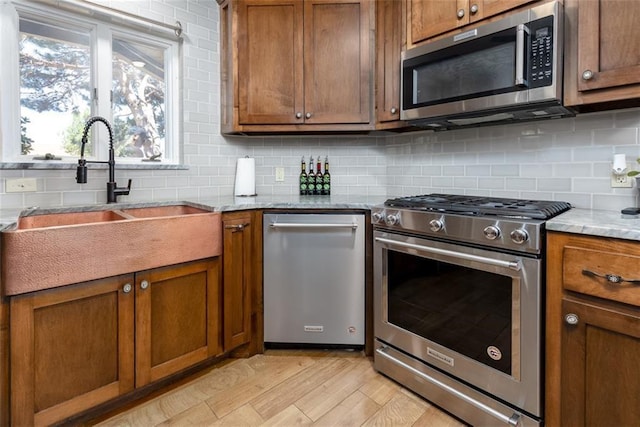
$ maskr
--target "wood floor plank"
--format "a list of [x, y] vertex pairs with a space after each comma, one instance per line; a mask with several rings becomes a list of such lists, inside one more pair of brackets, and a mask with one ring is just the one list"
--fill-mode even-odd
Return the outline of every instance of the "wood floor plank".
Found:
[[174, 416], [162, 423], [158, 424], [158, 427], [173, 427], [171, 426], [179, 427], [188, 425], [191, 426], [206, 426], [211, 425], [217, 421], [218, 419], [206, 403], [203, 401], [198, 404]]
[[294, 426], [306, 426], [312, 424], [312, 420], [307, 417], [303, 412], [294, 405], [290, 405], [282, 411], [278, 413], [274, 416], [266, 421], [261, 427], [281, 426], [285, 427]]
[[214, 422], [211, 426], [214, 427], [253, 427], [262, 425], [264, 421], [251, 405], [246, 404], [236, 409], [222, 418]]
[[296, 401], [295, 405], [299, 408], [311, 419], [315, 421], [340, 403], [365, 383], [373, 377], [377, 375], [372, 368], [371, 363], [367, 358], [353, 359], [351, 363], [335, 373], [331, 378]]
[[377, 403], [382, 406], [388, 403], [401, 388], [396, 382], [382, 375], [379, 374], [374, 376], [361, 387], [359, 390], [372, 399]]
[[250, 358], [227, 361], [191, 381], [100, 423], [99, 427], [144, 426], [183, 426], [187, 425], [248, 427], [261, 426], [302, 426], [306, 425], [348, 427], [367, 426], [462, 427], [466, 425], [425, 400], [375, 371], [371, 360], [356, 352], [291, 350], [277, 351], [270, 350], [263, 355], [257, 355]]
[[303, 396], [319, 386], [333, 376], [333, 373], [348, 365], [350, 361], [339, 358], [320, 358], [312, 365], [295, 376], [287, 379], [273, 388], [267, 393], [263, 393], [250, 401], [253, 407], [260, 413], [263, 418], [268, 419], [290, 405]]
[[413, 427], [464, 427], [468, 425], [461, 422], [434, 406], [431, 406], [426, 409], [422, 416], [413, 424]]
[[[311, 366], [318, 363], [311, 358], [296, 358], [293, 362], [278, 360], [277, 357], [265, 357], [261, 362], [261, 368], [259, 372], [252, 376], [247, 378], [228, 388], [216, 391], [211, 398], [207, 400], [207, 404], [213, 409], [217, 417], [222, 418], [227, 414], [242, 406], [253, 399], [258, 397], [290, 378], [294, 377], [299, 373], [305, 371], [307, 367]], [[269, 418], [275, 414], [270, 413], [265, 419]]]
[[342, 402], [324, 415], [314, 423], [314, 427], [344, 427], [359, 426], [376, 413], [381, 407], [369, 397], [358, 391], [355, 391]]
[[385, 426], [392, 426], [396, 427], [411, 426], [423, 415], [428, 405], [426, 402], [419, 402], [404, 394], [398, 391], [392, 399], [380, 410], [365, 422], [361, 425], [364, 427]]

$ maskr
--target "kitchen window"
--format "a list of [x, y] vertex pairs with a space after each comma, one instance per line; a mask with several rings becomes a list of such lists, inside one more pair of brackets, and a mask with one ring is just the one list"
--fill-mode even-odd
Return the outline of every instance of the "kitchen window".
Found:
[[[180, 116], [179, 89], [180, 45], [178, 37], [165, 37], [154, 34], [141, 26], [120, 26], [108, 20], [95, 19], [95, 15], [76, 14], [38, 4], [17, 1], [0, 5], [0, 31], [3, 62], [0, 66], [4, 81], [0, 83], [3, 101], [0, 105], [1, 161], [24, 163], [75, 163], [79, 156], [81, 136], [86, 120], [92, 116], [102, 116], [111, 122], [114, 134], [113, 141], [118, 163], [139, 164], [178, 164], [180, 156], [179, 143]], [[91, 138], [84, 151], [88, 159], [107, 161], [109, 138], [105, 127], [92, 127]]]

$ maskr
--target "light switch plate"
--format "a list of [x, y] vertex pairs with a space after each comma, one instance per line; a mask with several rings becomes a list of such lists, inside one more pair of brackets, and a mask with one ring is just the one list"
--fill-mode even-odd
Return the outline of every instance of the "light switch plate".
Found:
[[6, 179], [5, 191], [8, 193], [15, 192], [37, 192], [37, 182], [36, 178], [16, 178], [14, 179]]
[[284, 181], [285, 173], [284, 167], [276, 167], [275, 170], [275, 181], [278, 182], [282, 182]]

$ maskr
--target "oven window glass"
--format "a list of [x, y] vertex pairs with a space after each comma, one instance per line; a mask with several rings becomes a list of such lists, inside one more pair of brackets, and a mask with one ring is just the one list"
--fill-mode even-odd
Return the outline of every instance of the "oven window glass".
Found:
[[505, 373], [511, 375], [512, 331], [512, 278], [500, 275], [389, 250], [388, 255], [388, 322]]

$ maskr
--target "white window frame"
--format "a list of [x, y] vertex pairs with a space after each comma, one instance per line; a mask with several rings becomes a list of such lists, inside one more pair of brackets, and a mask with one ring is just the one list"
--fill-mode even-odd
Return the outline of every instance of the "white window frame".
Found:
[[[42, 4], [17, 0], [0, 0], [0, 54], [3, 59], [0, 63], [0, 72], [3, 77], [0, 81], [0, 165], [17, 163], [50, 164], [55, 167], [61, 164], [77, 164], [78, 156], [65, 156], [56, 161], [33, 159], [34, 154], [21, 155], [19, 48], [19, 18], [24, 17], [38, 21], [88, 29], [91, 33], [92, 86], [97, 91], [91, 106], [91, 116], [99, 115], [112, 122], [111, 90], [112, 86], [112, 37], [159, 47], [165, 51], [165, 149], [160, 162], [142, 162], [141, 158], [121, 157], [115, 158], [119, 165], [143, 165], [147, 167], [174, 165], [179, 165], [181, 161], [181, 138], [182, 120], [180, 96], [181, 44], [179, 40], [163, 37], [149, 33], [142, 24], [137, 28], [127, 27], [48, 7]], [[90, 130], [94, 149], [91, 156], [86, 156], [88, 160], [101, 161], [108, 160], [109, 139], [106, 127], [96, 123]]]

